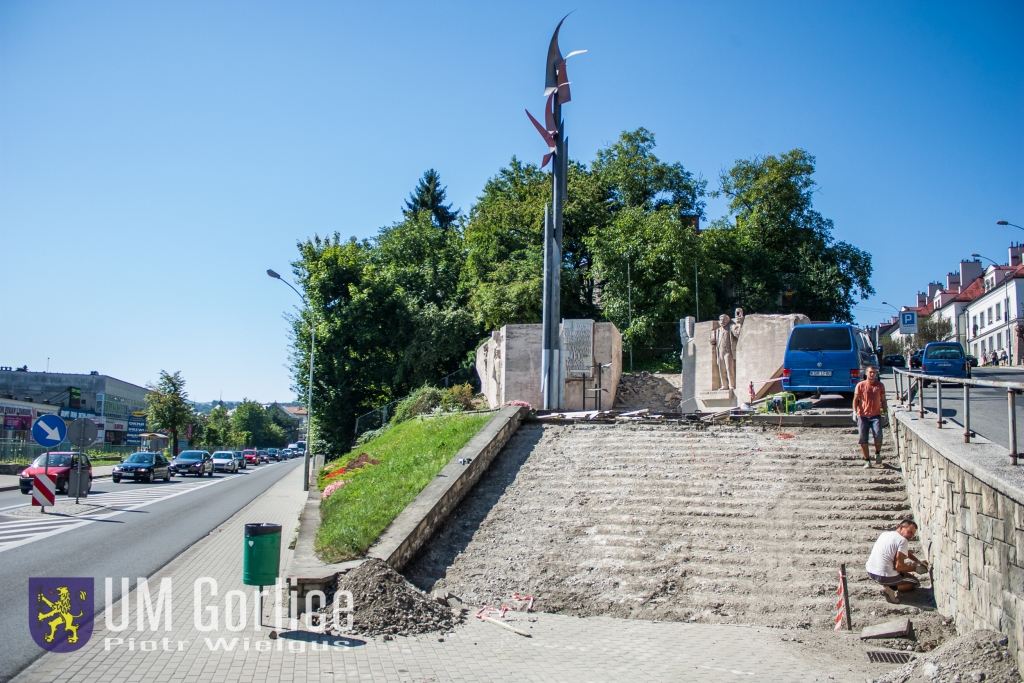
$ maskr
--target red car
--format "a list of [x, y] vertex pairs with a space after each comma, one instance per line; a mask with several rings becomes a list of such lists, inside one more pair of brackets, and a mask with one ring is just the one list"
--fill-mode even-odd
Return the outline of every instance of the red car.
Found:
[[245, 459], [247, 465], [260, 465], [260, 459], [258, 451], [255, 449], [248, 449], [243, 451], [243, 456]]
[[78, 467], [78, 457], [82, 458], [82, 471], [89, 473], [90, 491], [93, 477], [92, 472], [92, 465], [87, 455], [70, 452], [50, 452], [49, 457], [49, 466], [47, 471], [46, 466], [47, 454], [39, 455], [32, 464], [21, 472], [19, 476], [20, 493], [31, 494], [33, 486], [33, 475], [48, 473], [56, 477], [56, 488], [58, 493], [67, 494], [68, 484], [71, 469]]

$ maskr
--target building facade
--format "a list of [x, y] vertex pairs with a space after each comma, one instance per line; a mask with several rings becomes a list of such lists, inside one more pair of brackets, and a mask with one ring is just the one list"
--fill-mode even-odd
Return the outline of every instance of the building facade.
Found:
[[[146, 396], [150, 390], [100, 373], [80, 374], [37, 372], [0, 366], [0, 400], [18, 401], [51, 407], [67, 422], [83, 417], [93, 420], [98, 428], [97, 442], [115, 445], [140, 445], [139, 435], [146, 431]], [[23, 430], [4, 430], [4, 437], [29, 439], [29, 434]]]

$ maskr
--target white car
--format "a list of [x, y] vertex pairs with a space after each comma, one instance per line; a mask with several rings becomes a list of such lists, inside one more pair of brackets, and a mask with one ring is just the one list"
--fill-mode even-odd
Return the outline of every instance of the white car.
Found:
[[218, 451], [213, 454], [212, 458], [215, 472], [229, 472], [234, 473], [238, 471], [238, 464], [232, 451]]

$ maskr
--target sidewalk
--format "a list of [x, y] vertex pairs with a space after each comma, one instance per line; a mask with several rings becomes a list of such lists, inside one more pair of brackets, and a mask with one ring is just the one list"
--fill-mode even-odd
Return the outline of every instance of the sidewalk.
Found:
[[[130, 593], [130, 630], [112, 634], [100, 617], [90, 642], [77, 653], [46, 655], [13, 680], [19, 683], [61, 681], [81, 683], [163, 682], [334, 681], [620, 681], [714, 681], [738, 679], [784, 681], [859, 681], [880, 676], [894, 665], [870, 665], [856, 634], [599, 618], [578, 618], [549, 614], [510, 614], [509, 621], [533, 634], [529, 639], [472, 618], [452, 634], [392, 639], [327, 638], [303, 631], [283, 631], [279, 639], [269, 639], [270, 628], [254, 629], [251, 616], [244, 631], [229, 632], [224, 623], [227, 591], [244, 590], [252, 615], [252, 589], [241, 584], [243, 524], [263, 520], [284, 525], [282, 545], [290, 544], [306, 495], [301, 489], [301, 469], [297, 469], [149, 580], [154, 601], [161, 577], [174, 577], [173, 623], [170, 631], [135, 632], [137, 592]], [[213, 577], [219, 585], [216, 599], [204, 593], [203, 609], [216, 605], [220, 611], [219, 631], [198, 632], [193, 617], [193, 582], [200, 577]], [[114, 620], [121, 618], [120, 602], [113, 607]], [[292, 551], [284, 551], [283, 563], [290, 562]]]

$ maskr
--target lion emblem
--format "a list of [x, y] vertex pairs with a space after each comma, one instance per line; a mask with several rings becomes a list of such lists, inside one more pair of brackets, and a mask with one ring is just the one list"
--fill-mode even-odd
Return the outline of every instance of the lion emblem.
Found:
[[29, 614], [30, 628], [33, 638], [40, 647], [51, 652], [69, 652], [80, 648], [92, 637], [94, 617], [93, 598], [93, 578], [65, 578], [51, 577], [30, 579], [29, 586], [30, 610]]
[[[41, 610], [37, 617], [42, 622], [54, 617], [48, 624], [50, 631], [43, 637], [46, 642], [53, 642], [58, 627], [62, 626], [68, 636], [67, 642], [72, 644], [78, 642], [78, 625], [74, 623], [75, 619], [82, 617], [84, 612], [80, 611], [77, 615], [71, 613], [71, 602], [69, 588], [65, 586], [57, 586], [58, 601], [53, 602], [46, 598], [42, 592], [38, 592], [38, 601], [49, 607], [51, 611], [44, 613]], [[84, 600], [86, 596], [83, 590], [80, 595], [80, 599]]]

